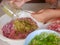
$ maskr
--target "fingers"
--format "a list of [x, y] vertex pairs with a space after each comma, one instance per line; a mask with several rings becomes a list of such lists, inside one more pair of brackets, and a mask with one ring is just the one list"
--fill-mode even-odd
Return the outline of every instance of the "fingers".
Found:
[[39, 14], [35, 13], [34, 14], [30, 15], [38, 21], [44, 23], [44, 18], [43, 14]]
[[[55, 9], [57, 10], [49, 9], [48, 9], [46, 10], [42, 11], [44, 10], [39, 11], [40, 13], [36, 13], [32, 14], [32, 18], [33, 17], [38, 21], [44, 23], [48, 22], [51, 18], [52, 19], [60, 17], [60, 10]], [[41, 13], [41, 12], [42, 12], [43, 13]]]
[[11, 0], [10, 3], [12, 6], [19, 9], [20, 8], [27, 2], [31, 0]]
[[46, 9], [42, 9], [36, 12], [32, 13], [34, 15], [43, 13], [45, 10]]
[[42, 9], [37, 12], [33, 13], [34, 14], [40, 14], [52, 11], [54, 9]]
[[39, 14], [40, 14], [46, 11], [48, 9], [42, 9], [37, 12]]
[[25, 2], [26, 4], [26, 1], [24, 0], [20, 1], [21, 2], [17, 1], [19, 2], [14, 2], [15, 5], [19, 8], [21, 8], [22, 7]]
[[19, 8], [17, 9], [21, 8], [21, 6], [25, 3], [24, 0], [11, 0], [10, 3], [13, 8]]

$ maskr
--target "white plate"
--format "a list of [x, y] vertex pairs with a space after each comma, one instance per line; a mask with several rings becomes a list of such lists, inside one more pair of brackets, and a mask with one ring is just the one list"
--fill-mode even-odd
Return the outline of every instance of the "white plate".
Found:
[[[25, 39], [23, 40], [12, 40], [7, 38], [2, 35], [1, 28], [7, 23], [13, 19], [7, 15], [2, 15], [4, 16], [0, 17], [0, 39], [4, 41], [5, 41], [11, 45], [24, 45]], [[43, 26], [44, 24], [39, 22], [32, 17], [30, 13], [24, 11], [20, 11], [17, 15], [19, 15], [19, 18], [25, 17], [29, 17], [33, 19], [37, 24], [40, 29], [44, 27]], [[31, 12], [31, 11], [30, 10], [30, 12]]]

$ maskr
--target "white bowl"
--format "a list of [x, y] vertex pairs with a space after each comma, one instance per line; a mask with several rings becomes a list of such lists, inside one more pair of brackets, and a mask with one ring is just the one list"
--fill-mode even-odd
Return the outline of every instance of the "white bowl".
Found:
[[40, 30], [40, 29], [33, 32], [28, 35], [25, 41], [25, 44], [23, 45], [28, 45], [31, 40], [37, 35], [41, 34], [43, 32], [51, 33], [55, 33], [60, 36], [60, 34], [54, 31], [46, 29], [42, 29]]
[[[24, 45], [25, 39], [21, 39], [23, 40], [19, 39], [21, 40], [14, 40], [4, 37], [1, 31], [3, 31], [1, 29], [4, 25], [12, 20], [12, 18], [7, 15], [3, 15], [0, 19], [0, 39], [4, 41], [5, 41], [11, 45]], [[24, 11], [20, 11], [17, 15], [19, 15], [19, 18], [25, 17], [29, 17], [34, 20], [37, 24], [39, 28], [42, 28], [43, 27], [43, 23], [40, 23], [33, 18], [30, 13]]]

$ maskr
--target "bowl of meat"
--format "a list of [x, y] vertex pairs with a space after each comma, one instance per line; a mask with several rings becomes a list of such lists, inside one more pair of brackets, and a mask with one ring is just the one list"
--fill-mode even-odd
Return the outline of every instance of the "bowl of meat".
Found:
[[18, 18], [14, 19], [8, 16], [9, 15], [3, 15], [0, 19], [0, 23], [1, 21], [0, 26], [0, 39], [7, 42], [11, 45], [23, 45], [25, 41], [25, 39], [28, 35], [29, 34], [34, 31], [40, 28], [40, 25], [42, 28], [43, 23], [40, 24], [39, 22], [32, 17], [30, 13], [24, 11], [20, 11], [20, 13], [18, 13]]
[[58, 17], [59, 18], [55, 18], [50, 20], [45, 24], [45, 28], [56, 31], [56, 32], [60, 33], [60, 18]]

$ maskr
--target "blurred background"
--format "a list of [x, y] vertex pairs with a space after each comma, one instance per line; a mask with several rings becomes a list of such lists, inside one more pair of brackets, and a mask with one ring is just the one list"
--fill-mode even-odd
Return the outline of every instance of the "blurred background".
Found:
[[[36, 11], [41, 10], [39, 9], [50, 8], [50, 5], [44, 2], [46, 1], [42, 0], [33, 0], [29, 2], [27, 2], [27, 3], [23, 5], [22, 9], [25, 10]], [[4, 13], [1, 9], [0, 7], [0, 15], [1, 17]]]

